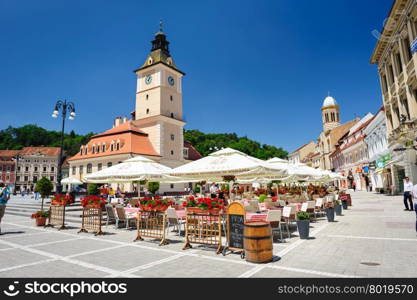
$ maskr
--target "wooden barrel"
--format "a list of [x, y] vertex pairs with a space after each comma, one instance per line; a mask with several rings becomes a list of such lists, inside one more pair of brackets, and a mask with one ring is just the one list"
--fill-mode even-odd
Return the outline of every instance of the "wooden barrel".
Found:
[[273, 248], [272, 231], [271, 227], [269, 223], [261, 222], [249, 222], [244, 224], [244, 245], [246, 261], [254, 263], [264, 263], [271, 262], [273, 257]]

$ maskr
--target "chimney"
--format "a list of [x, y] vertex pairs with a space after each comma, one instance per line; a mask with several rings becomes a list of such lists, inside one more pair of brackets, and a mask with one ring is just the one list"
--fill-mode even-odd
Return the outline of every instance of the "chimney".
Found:
[[122, 118], [120, 117], [116, 117], [114, 123], [113, 128], [116, 127], [120, 126], [122, 123]]

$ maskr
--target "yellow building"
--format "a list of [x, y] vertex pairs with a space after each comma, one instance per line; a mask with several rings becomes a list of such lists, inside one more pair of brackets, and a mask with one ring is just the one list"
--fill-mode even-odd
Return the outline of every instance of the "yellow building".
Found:
[[[417, 59], [417, 3], [412, 0], [395, 0], [384, 24], [383, 32], [376, 35], [378, 39], [370, 61], [377, 65], [384, 105], [389, 149], [391, 154], [391, 160], [385, 164], [385, 169], [391, 173], [392, 179], [392, 193], [403, 191], [403, 177], [408, 176], [415, 185], [417, 181], [416, 151], [411, 147], [416, 137], [417, 123], [417, 79], [416, 75]], [[401, 152], [395, 150], [407, 148]]]
[[348, 132], [352, 126], [358, 122], [358, 120], [353, 120], [343, 124], [340, 121], [340, 107], [337, 102], [333, 97], [329, 96], [324, 99], [321, 109], [322, 123], [323, 129], [318, 138], [314, 148], [301, 159], [301, 162], [315, 168], [320, 168], [324, 170], [332, 170], [333, 168], [331, 162], [330, 155], [336, 148], [336, 146], [340, 138]]

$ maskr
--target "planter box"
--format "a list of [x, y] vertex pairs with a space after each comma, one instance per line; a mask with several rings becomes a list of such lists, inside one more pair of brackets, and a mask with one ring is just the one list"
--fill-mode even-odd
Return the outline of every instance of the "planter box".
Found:
[[202, 214], [206, 214], [219, 215], [220, 211], [220, 209], [217, 209], [205, 210], [195, 207], [187, 207], [186, 209], [187, 213]]
[[341, 216], [342, 214], [342, 205], [338, 204], [340, 205], [335, 205], [335, 212], [337, 216]]
[[335, 216], [335, 209], [333, 208], [327, 208], [326, 211], [326, 215], [329, 223], [330, 222], [334, 222]]
[[48, 218], [44, 217], [39, 217], [41, 218], [37, 218], [35, 219], [36, 223], [36, 226], [45, 226], [46, 222], [46, 219]]
[[308, 220], [298, 220], [296, 221], [299, 234], [301, 240], [302, 239], [308, 239], [309, 237], [309, 229], [310, 221]]

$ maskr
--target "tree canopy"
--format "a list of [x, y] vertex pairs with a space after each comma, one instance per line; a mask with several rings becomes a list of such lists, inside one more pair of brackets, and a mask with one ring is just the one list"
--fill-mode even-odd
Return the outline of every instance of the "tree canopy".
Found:
[[[206, 134], [198, 130], [184, 130], [184, 139], [189, 141], [204, 157], [218, 149], [230, 147], [260, 159], [268, 159], [273, 157], [286, 158], [289, 153], [281, 148], [257, 142], [246, 137], [240, 137], [235, 133], [210, 134]], [[9, 127], [0, 131], [0, 149], [19, 150], [24, 147], [33, 146], [37, 146], [60, 147], [60, 132], [56, 131], [50, 131], [33, 124], [29, 124], [17, 128]], [[86, 144], [95, 133], [89, 133], [85, 135], [77, 134], [73, 131], [64, 134], [64, 150], [67, 156], [74, 156], [79, 150], [81, 146]]]
[[238, 137], [236, 133], [210, 134], [205, 134], [197, 130], [184, 130], [184, 139], [188, 141], [204, 156], [216, 151], [218, 149], [229, 147], [240, 151], [260, 159], [267, 159], [275, 157], [286, 158], [289, 153], [281, 148], [273, 146], [257, 142], [246, 137]]
[[[16, 128], [10, 126], [5, 129], [0, 131], [0, 149], [17, 150], [30, 146], [37, 147], [41, 146], [50, 147], [60, 147], [60, 139], [61, 133], [57, 131], [49, 131], [43, 128], [33, 124], [29, 124]], [[79, 150], [80, 146], [87, 143], [93, 135], [93, 132], [85, 135], [74, 134], [76, 133], [72, 131], [68, 134], [64, 134], [64, 149], [67, 155], [71, 156], [76, 154]]]

